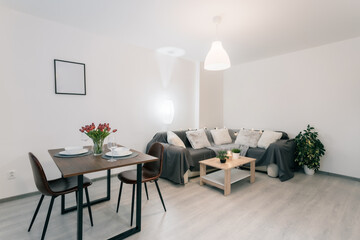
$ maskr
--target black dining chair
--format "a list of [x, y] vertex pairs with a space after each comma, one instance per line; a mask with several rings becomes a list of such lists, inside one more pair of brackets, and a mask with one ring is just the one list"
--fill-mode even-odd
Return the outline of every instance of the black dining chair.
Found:
[[[39, 201], [27, 232], [30, 232], [32, 226], [34, 222], [39, 210], [45, 195], [47, 196], [51, 196], [51, 199], [46, 219], [41, 238], [43, 240], [45, 237], [46, 232], [52, 209], [55, 198], [59, 196], [73, 192], [77, 195], [77, 189], [78, 185], [76, 176], [72, 177], [64, 178], [60, 178], [48, 181], [46, 177], [45, 173], [38, 159], [30, 152], [29, 156], [34, 178], [35, 184], [37, 188], [40, 192], [42, 194]], [[85, 177], [84, 178], [83, 186], [85, 189], [86, 197], [89, 214], [90, 218], [91, 226], [93, 226], [93, 222], [91, 209], [88, 191], [87, 187], [92, 184], [91, 180]]]
[[[144, 183], [145, 190], [146, 192], [147, 200], [149, 200], [148, 194], [147, 187], [146, 183], [151, 181], [155, 182], [156, 187], [163, 206], [165, 212], [166, 212], [166, 208], [157, 182], [161, 174], [162, 170], [163, 160], [163, 156], [164, 148], [162, 144], [158, 143], [154, 143], [150, 148], [147, 154], [155, 157], [160, 160], [153, 162], [145, 163], [142, 168], [142, 183]], [[123, 183], [129, 184], [133, 184], [132, 194], [131, 217], [131, 227], [133, 222], [134, 202], [135, 188], [137, 181], [137, 170], [129, 170], [117, 174], [120, 181], [120, 187], [117, 206], [116, 212], [118, 212], [119, 208]]]

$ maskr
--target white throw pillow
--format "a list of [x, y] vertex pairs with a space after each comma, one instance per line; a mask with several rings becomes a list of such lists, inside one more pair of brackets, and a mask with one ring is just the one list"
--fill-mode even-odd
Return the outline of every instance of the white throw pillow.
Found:
[[212, 129], [214, 130], [210, 130], [212, 136], [214, 141], [215, 145], [220, 145], [232, 143], [232, 140], [229, 133], [228, 129]]
[[262, 134], [261, 131], [250, 130], [246, 129], [241, 129], [239, 132], [235, 141], [236, 144], [245, 145], [250, 147], [255, 148], [258, 146], [258, 142]]
[[188, 131], [187, 130], [186, 135], [193, 149], [200, 149], [206, 147], [210, 147], [211, 145], [208, 139], [204, 130], [202, 129], [194, 131]]
[[167, 134], [167, 142], [172, 145], [177, 146], [184, 148], [186, 148], [184, 143], [174, 132], [170, 131], [168, 131]]
[[261, 148], [268, 148], [270, 144], [275, 142], [281, 138], [282, 137], [282, 133], [281, 132], [277, 132], [266, 130], [262, 133], [262, 135], [259, 141], [258, 142], [258, 147]]

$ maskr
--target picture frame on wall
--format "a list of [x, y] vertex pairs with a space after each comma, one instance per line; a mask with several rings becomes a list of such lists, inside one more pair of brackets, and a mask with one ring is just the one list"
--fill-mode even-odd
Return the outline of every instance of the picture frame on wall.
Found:
[[86, 95], [86, 83], [85, 64], [76, 62], [68, 61], [64, 60], [54, 59], [54, 63], [55, 85], [55, 94], [82, 95]]

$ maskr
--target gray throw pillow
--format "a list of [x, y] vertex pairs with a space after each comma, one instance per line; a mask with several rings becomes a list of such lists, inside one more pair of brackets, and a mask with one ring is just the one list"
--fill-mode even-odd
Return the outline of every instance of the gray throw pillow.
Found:
[[177, 146], [184, 148], [186, 148], [185, 145], [181, 139], [174, 133], [172, 131], [168, 131], [167, 134], [167, 139], [168, 143], [172, 145]]
[[245, 145], [251, 147], [256, 148], [259, 140], [262, 134], [261, 131], [250, 130], [246, 129], [241, 129], [239, 132], [235, 141], [236, 144]]
[[232, 143], [232, 140], [229, 133], [228, 129], [214, 129], [210, 130], [210, 131], [214, 141], [215, 145], [220, 145]]
[[211, 145], [208, 139], [204, 130], [202, 129], [198, 129], [200, 130], [192, 131], [188, 131], [187, 130], [186, 135], [193, 149], [199, 149], [207, 147], [210, 147]]
[[259, 148], [263, 148], [267, 149], [269, 146], [271, 144], [275, 142], [281, 138], [282, 137], [282, 133], [280, 132], [276, 132], [268, 130], [265, 130], [262, 135], [258, 142], [258, 146]]

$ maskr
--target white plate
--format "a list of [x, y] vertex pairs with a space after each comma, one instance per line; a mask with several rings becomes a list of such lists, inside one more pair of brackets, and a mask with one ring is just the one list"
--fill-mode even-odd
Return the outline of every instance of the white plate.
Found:
[[[127, 151], [118, 152], [114, 151], [114, 155], [112, 156], [116, 157], [122, 157], [131, 155], [133, 153], [129, 150]], [[107, 152], [106, 155], [107, 156], [111, 157], [112, 155], [112, 154], [111, 150], [110, 152]]]
[[130, 149], [125, 147], [116, 147], [118, 148], [114, 149], [114, 152], [124, 152], [122, 151], [126, 152], [124, 151], [130, 151]]
[[88, 149], [75, 149], [77, 150], [65, 151], [59, 152], [60, 155], [76, 155], [83, 154], [88, 152]]

